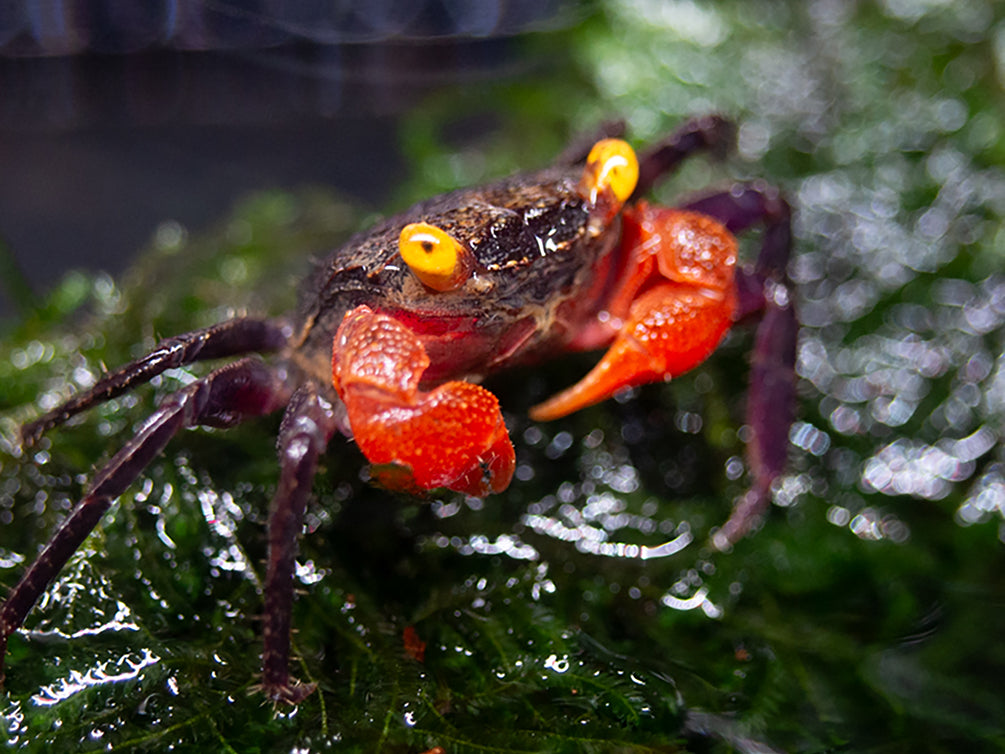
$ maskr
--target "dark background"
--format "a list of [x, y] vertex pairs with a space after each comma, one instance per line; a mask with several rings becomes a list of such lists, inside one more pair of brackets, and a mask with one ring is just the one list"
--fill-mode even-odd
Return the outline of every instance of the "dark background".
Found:
[[[120, 273], [165, 220], [198, 229], [227, 210], [237, 198], [257, 190], [318, 184], [340, 190], [372, 207], [385, 203], [405, 173], [397, 130], [400, 117], [434, 90], [532, 74], [539, 62], [519, 59], [518, 35], [567, 27], [587, 12], [575, 4], [552, 2], [516, 3], [390, 2], [373, 9], [368, 3], [296, 3], [289, 8], [264, 2], [239, 3], [161, 0], [147, 3], [83, 2], [52, 5], [25, 1], [5, 4], [0, 19], [0, 230], [32, 290], [45, 291], [69, 268]], [[0, 286], [0, 316], [13, 313], [10, 285]]]

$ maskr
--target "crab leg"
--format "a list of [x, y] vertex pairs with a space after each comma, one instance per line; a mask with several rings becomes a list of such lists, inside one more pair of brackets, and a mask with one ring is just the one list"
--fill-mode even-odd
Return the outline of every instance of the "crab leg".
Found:
[[714, 541], [721, 549], [740, 539], [769, 504], [772, 483], [784, 470], [787, 461], [788, 435], [795, 411], [795, 368], [798, 325], [793, 308], [786, 270], [791, 250], [791, 210], [775, 189], [760, 184], [736, 186], [728, 192], [707, 197], [691, 203], [688, 208], [715, 216], [734, 232], [739, 232], [757, 223], [765, 224], [761, 247], [753, 272], [738, 271], [736, 285], [738, 294], [737, 319], [752, 315], [760, 315], [753, 353], [747, 404], [747, 423], [753, 433], [748, 445], [748, 455], [753, 483], [748, 493], [737, 503], [730, 518], [715, 535]]
[[80, 393], [22, 428], [22, 442], [30, 446], [47, 431], [95, 405], [112, 399], [140, 384], [147, 382], [166, 370], [201, 360], [205, 360], [253, 352], [266, 352], [278, 350], [286, 343], [287, 337], [281, 324], [270, 320], [240, 318], [223, 322], [205, 329], [166, 339], [158, 344], [150, 353], [106, 376], [85, 392]]
[[360, 305], [345, 316], [336, 334], [333, 351], [333, 382], [347, 409], [349, 422], [357, 445], [372, 464], [375, 477], [388, 488], [415, 491], [444, 487], [477, 496], [506, 489], [514, 471], [515, 455], [495, 396], [480, 386], [461, 381], [449, 381], [428, 392], [418, 390], [421, 379], [430, 362], [419, 336], [390, 316]]
[[733, 272], [736, 260], [736, 239], [719, 222], [698, 213], [650, 206], [640, 201], [635, 208], [625, 211], [623, 235], [631, 257], [628, 265], [634, 270], [608, 307], [608, 322], [617, 329], [610, 347], [592, 371], [575, 385], [530, 410], [533, 420], [553, 420], [608, 398], [621, 389], [681, 375], [706, 359], [732, 324], [734, 307]]
[[280, 432], [278, 446], [281, 471], [278, 487], [271, 504], [269, 522], [269, 557], [265, 588], [265, 609], [262, 688], [268, 699], [297, 704], [314, 690], [314, 684], [301, 684], [290, 679], [288, 669], [292, 606], [297, 545], [302, 529], [304, 513], [319, 459], [337, 428], [332, 406], [318, 395], [313, 383], [307, 383], [294, 394], [285, 413]]
[[180, 429], [196, 425], [229, 426], [237, 423], [247, 416], [271, 413], [287, 401], [288, 389], [282, 379], [272, 370], [257, 360], [245, 359], [220, 369], [167, 397], [140, 429], [96, 475], [87, 492], [8, 595], [0, 610], [0, 683], [3, 678], [3, 660], [9, 635], [18, 629], [36, 601], [95, 527], [114, 500], [126, 490]]
[[666, 138], [659, 142], [650, 146], [639, 155], [639, 178], [633, 196], [638, 197], [647, 195], [655, 184], [668, 174], [673, 172], [682, 161], [700, 151], [707, 150], [718, 156], [725, 154], [735, 144], [735, 128], [733, 123], [720, 116], [712, 115], [687, 121]]
[[788, 454], [788, 434], [795, 415], [795, 367], [798, 323], [791, 305], [779, 295], [779, 300], [766, 302], [755, 340], [747, 401], [747, 424], [752, 431], [746, 448], [752, 479], [751, 489], [737, 502], [728, 520], [713, 537], [713, 543], [721, 550], [742, 538], [770, 504], [773, 481], [785, 470]]

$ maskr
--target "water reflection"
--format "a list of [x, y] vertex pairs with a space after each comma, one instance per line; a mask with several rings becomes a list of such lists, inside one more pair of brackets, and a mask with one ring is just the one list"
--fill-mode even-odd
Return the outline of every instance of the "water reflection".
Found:
[[675, 610], [686, 611], [700, 608], [709, 618], [718, 618], [722, 616], [722, 610], [708, 599], [708, 591], [707, 587], [700, 587], [690, 597], [684, 598], [678, 596], [670, 591], [665, 594], [661, 600], [662, 604]]
[[126, 654], [113, 661], [105, 661], [99, 662], [85, 672], [71, 670], [68, 675], [52, 684], [43, 687], [30, 698], [37, 706], [51, 706], [68, 699], [81, 692], [100, 685], [119, 683], [135, 679], [139, 677], [144, 668], [157, 664], [161, 659], [149, 649], [144, 648], [137, 657], [135, 653]]
[[956, 515], [957, 521], [964, 526], [984, 523], [995, 517], [1001, 519], [999, 526], [999, 539], [1005, 543], [1005, 466], [1000, 463], [994, 463], [988, 469], [976, 482], [971, 489], [970, 493], [958, 509]]
[[[121, 600], [115, 599], [115, 611], [112, 617], [104, 622], [70, 632], [64, 631], [57, 627], [42, 629], [22, 630], [21, 632], [33, 639], [44, 642], [54, 640], [67, 641], [85, 637], [125, 631], [140, 631], [139, 625], [135, 621], [132, 610]], [[76, 592], [84, 587], [76, 578], [67, 593], [65, 582], [59, 582], [43, 595], [38, 604], [40, 612], [52, 607], [52, 603], [70, 606], [76, 597]], [[110, 598], [100, 587], [96, 589], [97, 596], [104, 599]]]

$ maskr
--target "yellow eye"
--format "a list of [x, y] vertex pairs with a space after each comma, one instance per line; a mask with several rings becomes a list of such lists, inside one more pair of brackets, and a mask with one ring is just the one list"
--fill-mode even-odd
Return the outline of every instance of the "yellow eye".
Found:
[[638, 161], [634, 151], [628, 143], [619, 139], [604, 139], [596, 143], [590, 151], [580, 186], [580, 192], [592, 203], [596, 203], [598, 195], [608, 188], [622, 205], [630, 197], [638, 181], [639, 170]]
[[412, 272], [423, 284], [437, 291], [449, 291], [460, 287], [470, 276], [473, 264], [470, 252], [461, 244], [440, 228], [426, 223], [413, 223], [403, 228], [399, 241], [399, 248], [401, 256]]

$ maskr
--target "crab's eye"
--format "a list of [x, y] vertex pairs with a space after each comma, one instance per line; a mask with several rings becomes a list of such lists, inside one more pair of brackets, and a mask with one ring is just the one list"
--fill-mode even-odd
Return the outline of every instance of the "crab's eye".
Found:
[[412, 272], [423, 284], [437, 291], [449, 291], [460, 287], [470, 276], [473, 265], [471, 254], [469, 250], [443, 230], [429, 223], [413, 223], [403, 228], [399, 241], [399, 248], [401, 256]]
[[580, 193], [592, 203], [596, 203], [598, 195], [608, 188], [620, 203], [624, 203], [631, 195], [638, 181], [639, 169], [637, 157], [629, 144], [621, 139], [604, 139], [594, 144], [588, 156], [580, 186]]

